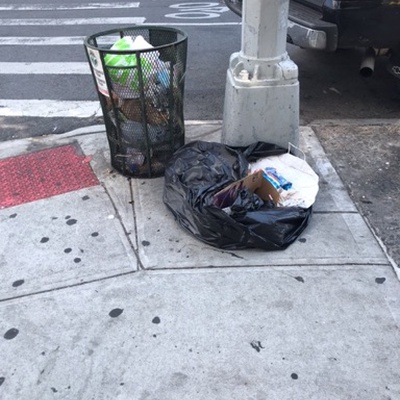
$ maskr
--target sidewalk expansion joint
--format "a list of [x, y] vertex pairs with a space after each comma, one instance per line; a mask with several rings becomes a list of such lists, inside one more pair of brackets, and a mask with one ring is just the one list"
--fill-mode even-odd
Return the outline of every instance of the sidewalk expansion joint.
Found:
[[160, 268], [153, 268], [155, 267], [146, 268], [142, 271], [155, 272], [159, 272], [168, 271], [172, 272], [183, 271], [195, 271], [193, 270], [202, 271], [211, 271], [209, 270], [219, 271], [229, 269], [241, 269], [245, 270], [254, 269], [262, 269], [266, 271], [270, 269], [273, 270], [284, 268], [310, 268], [329, 269], [327, 268], [343, 269], [357, 267], [367, 268], [379, 266], [384, 266], [391, 267], [390, 262], [377, 261], [373, 262], [368, 262], [368, 261], [356, 263], [355, 262], [343, 263], [340, 264], [332, 262], [333, 263], [315, 264], [306, 263], [290, 264], [290, 263], [271, 266], [272, 265], [221, 265], [215, 266], [211, 265], [205, 266], [170, 267]]
[[[134, 197], [133, 193], [132, 180], [131, 178], [128, 178], [129, 191], [130, 195], [130, 202], [134, 224], [133, 225], [134, 227], [135, 241], [136, 248], [137, 250], [139, 245], [138, 240], [137, 219], [135, 209]], [[136, 252], [136, 254], [138, 261], [139, 269], [143, 269], [143, 266], [140, 259], [138, 252]]]
[[[104, 184], [103, 187], [111, 203], [115, 213], [120, 223], [125, 235], [130, 247], [134, 254], [138, 263], [139, 270], [140, 269], [144, 269], [143, 265], [139, 257], [138, 251], [137, 251], [128, 231], [125, 226], [122, 220], [121, 216], [115, 203], [113, 199], [106, 186]], [[131, 201], [133, 201], [132, 193], [132, 189], [131, 192]], [[135, 237], [137, 236], [135, 233]], [[133, 208], [133, 203], [132, 206]]]
[[0, 303], [30, 297], [47, 293], [50, 293], [59, 291], [72, 288], [86, 285], [98, 282], [101, 282], [125, 276], [132, 275], [138, 273], [137, 269], [132, 271], [126, 272], [121, 273], [101, 278], [94, 279], [84, 282], [79, 282], [79, 283], [62, 286], [56, 288], [48, 289], [20, 295], [0, 299]]
[[[202, 272], [218, 272], [230, 270], [247, 270], [271, 272], [280, 272], [291, 277], [292, 275], [284, 271], [289, 268], [295, 269], [299, 272], [298, 268], [303, 267], [307, 269], [330, 270], [330, 269], [341, 270], [344, 272], [349, 269], [357, 268], [369, 269], [367, 268], [379, 266], [391, 268], [391, 264], [375, 262], [377, 263], [352, 263], [339, 265], [334, 263], [321, 265], [299, 264], [295, 265], [291, 264], [274, 265], [274, 266], [267, 265], [263, 266], [258, 265], [238, 266], [227, 265], [223, 266], [188, 267], [178, 268], [150, 268], [138, 270], [134, 270], [91, 280], [44, 290], [37, 291], [20, 295], [12, 296], [0, 299], [0, 303], [31, 297], [48, 293], [52, 293], [83, 286], [128, 276], [149, 273], [153, 274], [158, 273], [164, 274], [173, 273]], [[294, 275], [293, 279], [297, 279]]]
[[193, 141], [197, 140], [201, 140], [201, 139], [209, 136], [221, 130], [221, 128], [219, 127], [216, 128], [212, 130], [209, 130], [206, 132], [196, 135], [191, 136], [191, 140]]
[[327, 215], [332, 214], [346, 215], [349, 214], [359, 214], [359, 212], [355, 210], [354, 211], [348, 210], [350, 211], [341, 211], [338, 210], [334, 211], [313, 211], [313, 214]]

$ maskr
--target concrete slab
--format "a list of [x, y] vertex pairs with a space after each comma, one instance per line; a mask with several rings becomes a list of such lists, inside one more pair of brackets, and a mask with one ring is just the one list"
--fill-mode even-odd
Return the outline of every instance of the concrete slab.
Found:
[[314, 207], [314, 211], [319, 212], [357, 212], [356, 208], [341, 180], [339, 176], [326, 155], [320, 143], [313, 130], [309, 127], [301, 127], [300, 132], [300, 149], [305, 153], [307, 162], [320, 177], [318, 198]]
[[123, 229], [115, 209], [112, 205], [108, 196], [101, 185], [15, 207], [0, 210], [0, 219], [2, 228], [0, 234], [0, 266], [2, 278], [0, 286], [0, 300], [72, 285], [76, 285], [111, 276], [132, 272], [137, 269], [137, 260], [129, 242], [129, 237]]
[[[132, 234], [132, 242], [138, 250], [144, 268], [186, 268], [216, 266], [243, 265], [251, 266], [271, 264], [280, 265], [297, 264], [301, 265], [314, 264], [334, 264], [361, 263], [386, 264], [387, 260], [366, 226], [357, 214], [352, 215], [356, 210], [340, 180], [311, 129], [301, 128], [301, 148], [305, 153], [309, 162], [321, 177], [320, 191], [315, 206], [315, 214], [312, 222], [300, 241], [284, 252], [268, 253], [262, 251], [228, 252], [212, 248], [192, 238], [177, 225], [162, 202], [163, 178], [148, 180], [128, 180], [117, 173], [110, 172], [108, 145], [105, 134], [71, 135], [69, 140], [76, 139], [85, 153], [92, 157], [91, 165], [102, 183], [109, 193], [118, 209], [126, 231]], [[189, 124], [186, 128], [187, 141], [197, 140], [220, 141], [221, 124], [217, 121], [209, 124]], [[135, 213], [131, 208], [135, 203]], [[137, 227], [138, 237], [134, 236]], [[208, 257], [203, 257], [206, 250]], [[369, 244], [365, 246], [367, 239]]]
[[[111, 190], [111, 186], [118, 188], [125, 184], [121, 183], [125, 178], [118, 174], [110, 174], [111, 169], [109, 151], [104, 126], [100, 125], [76, 130], [62, 135], [51, 135], [44, 137], [37, 137], [2, 143], [2, 158], [13, 156], [35, 149], [40, 149], [54, 145], [67, 144], [76, 139], [86, 155], [92, 156], [92, 167], [101, 181], [110, 187], [110, 191], [114, 194], [115, 190]], [[300, 127], [300, 147], [305, 154], [307, 160], [320, 177], [320, 189], [314, 211], [345, 212], [357, 212], [355, 207], [341, 181], [324, 152], [312, 129], [308, 127]], [[186, 141], [200, 140], [221, 142], [221, 121], [211, 121], [206, 123], [198, 122], [190, 122], [186, 124]], [[130, 216], [124, 220], [127, 224], [131, 220]], [[113, 196], [114, 200], [118, 202], [118, 196]]]
[[104, 125], [94, 125], [88, 127], [80, 128], [70, 132], [62, 134], [46, 135], [15, 140], [12, 140], [1, 142], [1, 150], [0, 159], [22, 154], [26, 152], [32, 151], [69, 143], [73, 140], [82, 136], [89, 135], [105, 135], [105, 130]]
[[175, 400], [179, 399], [240, 400], [244, 399], [275, 400], [400, 399], [400, 314], [399, 283], [390, 266], [338, 268], [294, 268], [201, 270], [172, 273], [143, 271], [126, 276], [6, 302], [0, 302], [0, 353], [1, 398], [43, 400], [58, 398], [87, 400], [96, 399]]
[[315, 213], [309, 225], [298, 240], [285, 251], [269, 252], [258, 250], [227, 251], [214, 248], [194, 238], [181, 228], [175, 221], [173, 216], [162, 202], [163, 178], [152, 180], [142, 180], [134, 181], [134, 198], [137, 227], [140, 260], [144, 268], [154, 269], [163, 268], [178, 268], [242, 266], [287, 265], [363, 264], [388, 264], [387, 259], [365, 223], [358, 214], [350, 213]]
[[137, 249], [136, 229], [133, 208], [132, 183], [128, 178], [113, 170], [110, 163], [110, 154], [106, 134], [102, 132], [100, 133], [84, 135], [76, 137], [76, 138], [83, 152], [91, 157], [91, 166], [102, 185], [106, 191], [119, 214], [119, 217], [124, 229], [127, 233], [134, 248]]
[[[315, 211], [311, 224], [304, 233], [301, 239], [284, 252], [268, 253], [256, 250], [236, 252], [228, 252], [212, 248], [191, 237], [178, 226], [162, 202], [163, 178], [148, 180], [129, 179], [111, 170], [108, 146], [105, 132], [99, 126], [75, 131], [65, 135], [53, 135], [43, 138], [34, 138], [17, 141], [5, 152], [8, 156], [35, 148], [77, 141], [85, 154], [91, 157], [91, 165], [115, 208], [118, 212], [118, 216], [134, 250], [140, 253], [140, 261], [143, 268], [153, 269], [160, 268], [185, 268], [238, 265], [236, 266], [331, 264], [387, 264], [387, 259], [356, 210], [335, 170], [330, 163], [312, 129], [305, 127], [301, 128], [301, 148], [304, 152], [307, 160], [321, 178], [320, 190], [314, 207]], [[187, 141], [197, 140], [220, 141], [221, 131], [221, 121], [214, 121], [207, 123], [191, 123], [186, 126]], [[206, 250], [208, 257], [203, 257]]]
[[197, 122], [185, 122], [185, 132], [186, 142], [197, 140], [212, 141], [221, 142], [222, 128], [222, 121], [206, 121], [202, 122], [201, 121]]
[[[212, 248], [191, 237], [180, 228], [162, 202], [163, 178], [151, 180], [130, 180], [110, 171], [108, 147], [104, 130], [92, 129], [4, 144], [1, 158], [76, 140], [86, 154], [92, 157], [91, 165], [101, 182], [99, 186], [0, 211], [0, 267], [3, 279], [0, 288], [0, 398], [39, 400], [59, 398], [69, 399], [208, 400], [278, 400], [400, 399], [400, 283], [368, 227], [349, 200], [340, 181], [311, 130], [302, 128], [302, 147], [320, 176], [322, 183], [311, 224], [296, 243], [284, 252], [243, 251], [230, 252]], [[220, 122], [193, 124], [187, 127], [187, 139], [219, 140]], [[139, 253], [139, 266], [134, 256]]]

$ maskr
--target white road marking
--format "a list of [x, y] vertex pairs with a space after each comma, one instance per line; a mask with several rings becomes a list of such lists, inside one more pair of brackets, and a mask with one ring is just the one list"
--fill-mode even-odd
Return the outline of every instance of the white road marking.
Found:
[[[19, 46], [17, 45], [27, 46], [38, 45], [43, 46], [66, 45], [83, 45], [85, 36], [59, 37], [0, 37], [0, 45], [6, 45]], [[98, 38], [99, 45], [104, 46], [110, 46], [115, 43], [115, 41], [119, 39], [119, 36], [108, 36]]]
[[120, 18], [72, 18], [50, 19], [43, 18], [37, 19], [0, 19], [0, 26], [43, 26], [54, 25], [58, 26], [69, 25], [113, 25], [111, 24], [132, 25], [143, 24], [147, 18], [141, 17], [122, 17]]
[[[212, 22], [214, 23], [207, 22], [203, 23], [185, 22], [176, 22], [172, 23], [164, 22], [149, 22], [146, 24], [153, 26], [188, 26], [186, 27], [195, 26], [208, 26], [212, 27], [225, 26], [237, 26], [241, 25], [241, 21], [237, 22]], [[144, 24], [146, 18], [126, 18], [125, 19], [130, 21], [129, 25], [138, 25]], [[104, 24], [117, 24], [117, 22], [107, 22], [117, 20], [118, 18], [110, 19], [112, 18], [104, 18]], [[30, 25], [22, 22], [27, 20], [21, 20], [20, 19], [21, 23], [10, 24], [10, 26], [14, 26], [19, 25], [21, 26], [26, 25]], [[44, 20], [34, 20], [38, 22], [34, 25], [42, 25]], [[8, 41], [7, 37], [2, 37], [4, 38], [0, 38], [1, 41]], [[2, 26], [2, 23], [7, 20], [0, 20], [0, 26]], [[56, 20], [52, 20], [54, 23], [51, 25], [57, 25]], [[82, 20], [82, 25], [84, 25], [86, 20]], [[125, 25], [128, 25], [128, 21], [125, 21]], [[96, 20], [92, 24], [98, 23]], [[135, 20], [137, 21], [134, 23], [131, 22]], [[88, 22], [87, 24], [89, 25], [92, 23]], [[4, 27], [8, 24], [3, 24]], [[121, 20], [125, 18], [123, 18], [119, 18]], [[69, 25], [68, 23], [63, 25]], [[9, 38], [13, 39], [12, 37]]]
[[219, 22], [211, 23], [207, 22], [203, 23], [183, 22], [177, 23], [179, 22], [170, 23], [166, 23], [162, 22], [158, 23], [150, 23], [155, 25], [159, 25], [158, 24], [165, 26], [211, 26], [209, 27], [218, 26], [234, 26], [241, 25], [241, 24], [240, 20], [239, 22]]
[[36, 4], [28, 5], [24, 4], [16, 5], [0, 5], [0, 11], [45, 11], [72, 10], [76, 10], [97, 9], [120, 8], [138, 8], [141, 2], [121, 2], [119, 3], [91, 3], [79, 5], [68, 5]]
[[[18, 45], [35, 46], [72, 45], [82, 45], [85, 38], [85, 36], [51, 37], [34, 37], [30, 36], [26, 37], [21, 36], [17, 37], [9, 36], [0, 37], [0, 46], [5, 45], [9, 45], [16, 46]], [[151, 23], [151, 25], [170, 26], [229, 26], [240, 25], [240, 22], [211, 23], [189, 23]], [[108, 36], [107, 41], [108, 39], [110, 45], [113, 43], [112, 36]], [[119, 39], [115, 35], [115, 40]]]
[[[4, 37], [0, 37], [0, 46], [62, 46], [77, 45], [81, 46], [85, 40], [86, 36], [54, 36], [50, 37], [32, 36], [6, 36]], [[120, 38], [119, 36], [107, 35], [107, 37], [102, 37], [98, 38], [99, 45], [104, 46], [111, 46]]]
[[[20, 100], [6, 99], [0, 99], [0, 117], [66, 117], [85, 118], [102, 116], [100, 101], [81, 101], [25, 99]], [[84, 75], [91, 75], [89, 62], [0, 62], [0, 75], [19, 75], [23, 74], [30, 75], [71, 75], [75, 74]], [[143, 25], [147, 19], [143, 17], [112, 17], [110, 18], [56, 18], [0, 19], [0, 26], [36, 26], [91, 25]], [[61, 11], [70, 10], [139, 8], [140, 2], [92, 3], [72, 5], [40, 4], [0, 4], [0, 11]], [[0, 38], [0, 45], [29, 46], [83, 45], [86, 36], [35, 37], [8, 36]], [[231, 26], [240, 25], [242, 22], [184, 22], [177, 23], [159, 22], [152, 22], [148, 25], [161, 26]], [[107, 40], [112, 44], [111, 35]]]
[[82, 45], [85, 38], [85, 36], [63, 37], [34, 37], [28, 36], [30, 37], [0, 37], [0, 45], [10, 45], [14, 46], [19, 45], [25, 45], [29, 46], [36, 45], [50, 46], [57, 45]]
[[183, 3], [175, 4], [168, 7], [170, 8], [179, 10], [175, 13], [166, 14], [165, 17], [169, 18], [186, 19], [201, 19], [218, 18], [222, 12], [226, 12], [229, 11], [229, 8], [224, 6], [222, 7], [216, 2], [196, 2], [192, 3]]
[[102, 116], [101, 106], [99, 101], [69, 101], [47, 100], [16, 100], [0, 99], [0, 116], [13, 117], [64, 117], [87, 118], [96, 116]]
[[76, 74], [91, 74], [90, 68], [88, 62], [16, 62], [0, 62], [0, 75], [29, 74], [44, 74], [49, 75], [54, 74], [58, 75], [69, 74], [69, 75]]

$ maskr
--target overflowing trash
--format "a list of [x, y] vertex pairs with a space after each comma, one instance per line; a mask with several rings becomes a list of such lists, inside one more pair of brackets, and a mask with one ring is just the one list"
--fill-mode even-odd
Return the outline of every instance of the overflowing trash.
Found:
[[276, 145], [260, 142], [247, 147], [231, 147], [218, 143], [198, 141], [185, 145], [176, 152], [166, 168], [163, 200], [181, 226], [199, 240], [216, 247], [224, 249], [260, 248], [266, 250], [283, 250], [295, 241], [307, 226], [312, 214], [312, 207], [318, 192], [318, 177], [305, 160], [294, 156]]
[[[106, 54], [104, 60], [110, 75], [115, 93], [119, 95], [123, 98], [136, 98], [140, 96], [140, 81], [138, 69], [138, 57], [133, 53], [124, 54], [125, 51], [145, 50], [154, 48], [140, 34], [134, 38], [129, 36], [120, 38], [111, 46], [110, 50], [118, 50], [119, 54]], [[148, 81], [147, 76], [153, 76], [152, 56], [147, 54], [141, 58], [141, 65], [143, 73], [143, 82], [145, 86], [148, 85]], [[133, 72], [129, 70], [133, 68]], [[130, 69], [126, 69], [128, 66]]]
[[287, 152], [282, 155], [262, 158], [250, 164], [250, 173], [261, 170], [264, 171], [264, 177], [279, 191], [279, 199], [276, 206], [285, 207], [297, 207], [308, 208], [313, 205], [319, 189], [318, 184], [319, 180], [318, 176], [307, 163], [304, 159], [295, 156]]
[[125, 175], [136, 177], [153, 177], [162, 175], [166, 164], [174, 152], [184, 144], [183, 92], [186, 63], [187, 37], [183, 32], [170, 28], [147, 27], [143, 25], [121, 30], [112, 30], [88, 37], [85, 42], [86, 48], [102, 106], [110, 148], [112, 165]]

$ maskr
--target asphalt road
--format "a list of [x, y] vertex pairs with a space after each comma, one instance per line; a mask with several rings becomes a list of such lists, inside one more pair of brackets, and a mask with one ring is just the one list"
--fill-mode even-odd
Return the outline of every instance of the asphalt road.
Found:
[[[175, 25], [188, 33], [189, 44], [185, 85], [185, 118], [191, 120], [209, 120], [222, 119], [223, 112], [226, 72], [231, 54], [240, 50], [241, 25], [240, 18], [224, 7], [223, 2], [192, 2], [178, 3], [168, 0], [164, 1], [139, 2], [138, 7], [127, 9], [115, 7], [106, 9], [77, 9], [72, 7], [83, 6], [82, 2], [63, 4], [68, 10], [48, 10], [33, 6], [33, 10], [18, 9], [2, 11], [0, 23], [0, 39], [19, 38], [18, 44], [6, 44], [0, 40], [1, 62], [0, 98], [27, 101], [34, 99], [97, 101], [96, 91], [90, 74], [83, 75], [68, 73], [68, 62], [87, 63], [82, 40], [74, 45], [32, 45], [27, 39], [36, 38], [82, 37], [118, 26], [110, 18], [138, 17], [145, 18], [145, 23]], [[367, 118], [398, 118], [400, 99], [392, 77], [385, 70], [385, 59], [379, 59], [373, 77], [366, 79], [357, 74], [362, 56], [357, 50], [330, 54], [308, 51], [288, 44], [288, 52], [293, 61], [298, 65], [300, 86], [300, 121], [305, 124], [317, 119]], [[84, 125], [94, 123], [93, 119], [45, 118], [19, 117], [12, 113], [2, 113], [0, 117], [2, 124], [1, 139], [48, 133], [60, 133]], [[12, 66], [30, 62], [32, 67], [38, 62], [51, 64], [40, 73], [21, 73], [16, 74]], [[71, 25], [53, 22], [68, 19], [83, 19], [82, 23]], [[32, 20], [46, 18], [47, 24], [41, 23], [34, 25]], [[65, 73], [55, 75], [54, 68], [66, 68]], [[92, 18], [103, 18], [102, 23], [92, 24]], [[6, 70], [3, 63], [14, 63]], [[54, 5], [62, 6], [63, 2], [55, 0]], [[3, 1], [0, 6], [8, 6]]]
[[[21, 10], [3, 11], [0, 23], [0, 40], [15, 37], [20, 38], [19, 44], [0, 44], [2, 55], [2, 63], [15, 63], [17, 67], [24, 63], [32, 63], [32, 69], [36, 63], [48, 63], [48, 68], [40, 73], [16, 74], [14, 68], [10, 67], [8, 73], [0, 64], [0, 99], [27, 100], [35, 99], [62, 100], [97, 101], [97, 94], [90, 74], [83, 75], [69, 73], [55, 74], [54, 68], [68, 68], [69, 62], [87, 63], [83, 40], [74, 45], [32, 45], [27, 40], [31, 38], [60, 38], [83, 37], [109, 29], [127, 25], [115, 24], [111, 18], [122, 18], [133, 17], [144, 18], [146, 24], [175, 26], [185, 31], [189, 36], [188, 45], [187, 70], [185, 81], [185, 118], [192, 120], [213, 120], [222, 118], [226, 71], [230, 55], [240, 47], [240, 19], [220, 2], [194, 2], [178, 3], [170, 0], [164, 1], [139, 2], [138, 8], [122, 9], [115, 8], [116, 2], [112, 3], [113, 7], [107, 9], [83, 10], [78, 9], [64, 10]], [[50, 133], [60, 133], [95, 122], [92, 117], [87, 119], [18, 117], [11, 113], [7, 115], [0, 115], [2, 125], [1, 136], [3, 140], [17, 137], [32, 136]], [[54, 22], [68, 18], [83, 18], [87, 22], [71, 25]], [[51, 23], [34, 25], [32, 19], [45, 18]], [[92, 18], [103, 18], [103, 24], [93, 24]], [[196, 7], [187, 8], [189, 3], [195, 3]], [[69, 7], [74, 8], [77, 3], [68, 3]], [[56, 4], [62, 5], [62, 1], [55, 1]], [[56, 62], [57, 66], [50, 64]]]

